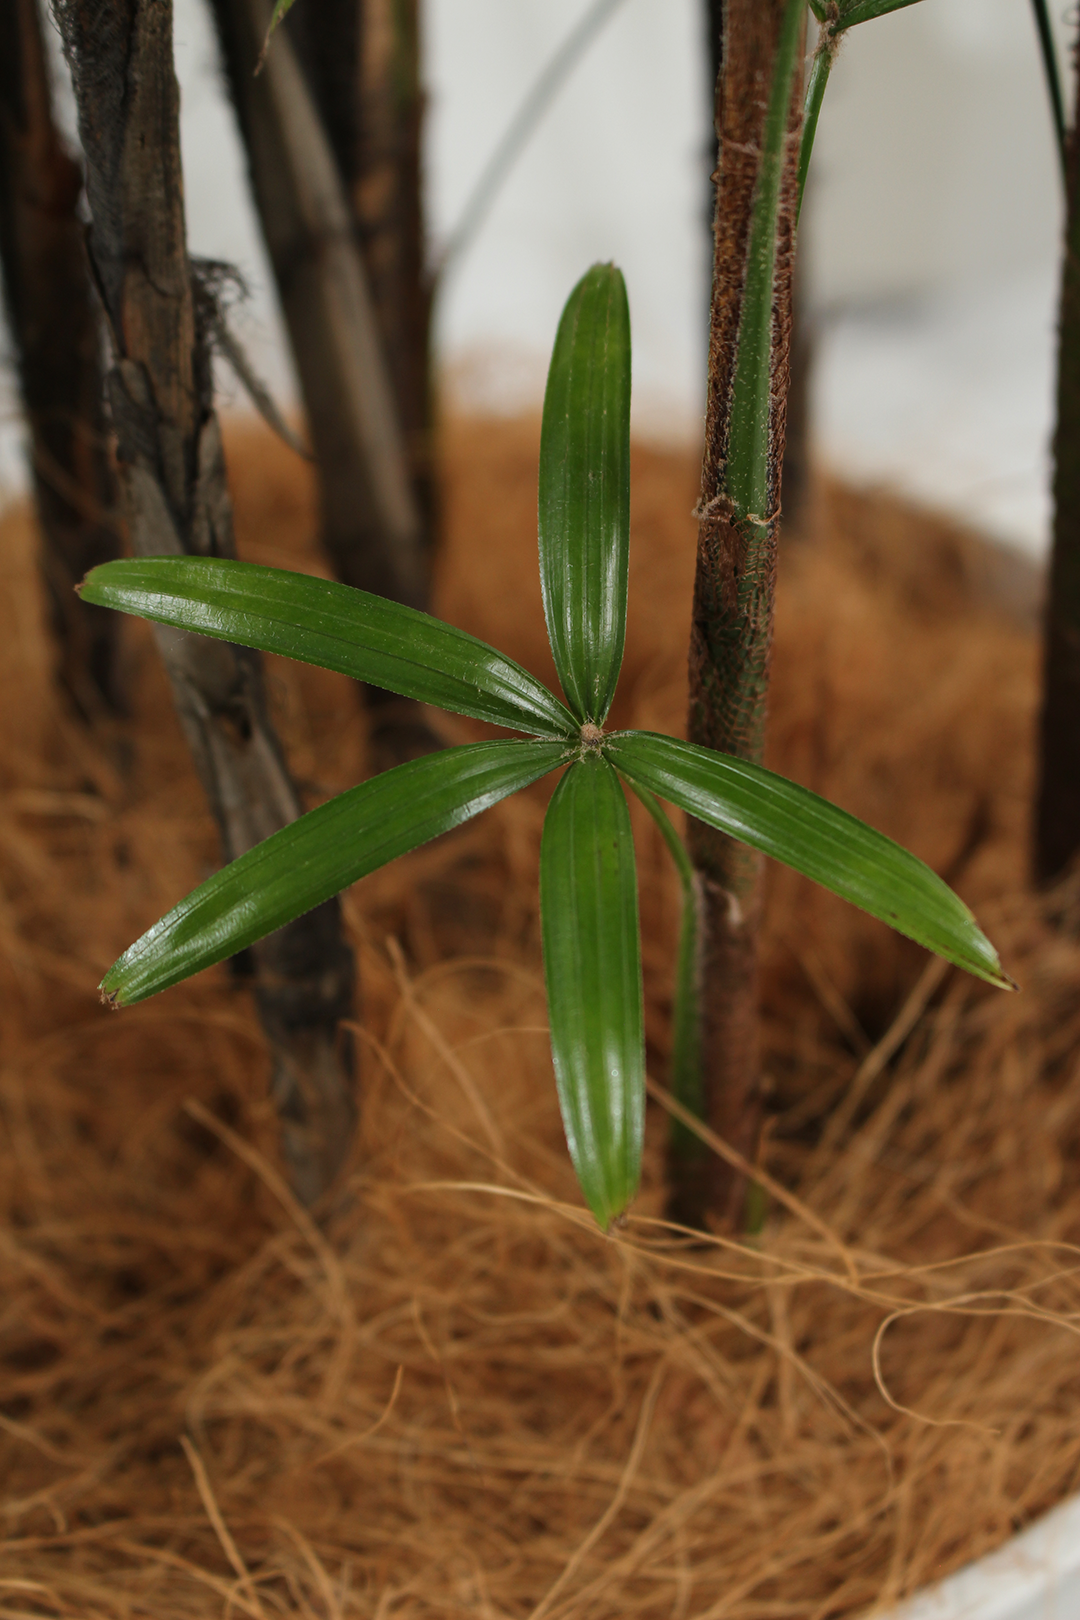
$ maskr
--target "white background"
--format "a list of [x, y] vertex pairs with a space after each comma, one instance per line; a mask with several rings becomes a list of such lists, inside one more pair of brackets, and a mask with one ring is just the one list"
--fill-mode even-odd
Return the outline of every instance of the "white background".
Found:
[[[1060, 186], [1029, 0], [924, 0], [854, 31], [836, 65], [822, 118], [801, 247], [819, 342], [813, 416], [821, 455], [856, 479], [889, 481], [1037, 552], [1045, 547], [1055, 288], [1060, 229]], [[634, 327], [636, 429], [691, 440], [702, 413], [706, 251], [702, 223], [705, 132], [709, 115], [702, 0], [623, 0], [551, 108], [438, 302], [437, 339], [449, 393], [474, 404], [512, 408], [538, 402], [547, 352], [564, 295], [589, 261], [614, 258], [627, 274]], [[428, 0], [425, 11], [428, 207], [434, 246], [448, 235], [474, 181], [541, 66], [584, 11], [588, 0]], [[230, 109], [220, 90], [212, 33], [200, 0], [177, 0], [176, 35], [191, 250], [239, 263], [256, 294], [244, 317], [244, 335], [265, 375], [288, 404], [294, 390]], [[0, 440], [0, 479], [10, 486], [20, 479], [11, 382]]]

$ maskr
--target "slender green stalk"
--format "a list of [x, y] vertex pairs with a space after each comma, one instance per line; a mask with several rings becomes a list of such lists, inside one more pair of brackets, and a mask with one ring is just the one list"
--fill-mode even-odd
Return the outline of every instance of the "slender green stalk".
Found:
[[804, 108], [804, 120], [801, 138], [797, 181], [798, 193], [796, 220], [800, 216], [811, 157], [821, 109], [837, 48], [836, 36], [827, 28], [823, 33], [813, 59], [808, 79]]
[[[703, 1118], [704, 1092], [700, 1055], [698, 941], [699, 937], [701, 902], [700, 887], [688, 850], [656, 796], [635, 782], [629, 784], [656, 824], [675, 863], [682, 890], [682, 912], [673, 1002], [672, 1037], [669, 1083], [672, 1094], [694, 1117]], [[671, 1118], [671, 1151], [677, 1160], [701, 1157], [704, 1150], [700, 1138], [676, 1117]]]
[[725, 489], [740, 520], [763, 527], [770, 522], [770, 401], [772, 378], [772, 314], [779, 206], [789, 108], [802, 37], [805, 0], [787, 0], [780, 32], [763, 135], [761, 157], [750, 232], [747, 278], [733, 385]]
[[1033, 8], [1052, 112], [1057, 147], [1063, 175], [1067, 180], [1067, 130], [1063, 90], [1056, 48], [1052, 32], [1046, 0], [1032, 0]]
[[[822, 0], [809, 0], [811, 10], [821, 26], [821, 35], [808, 78], [798, 172], [798, 213], [801, 209], [807, 176], [823, 99], [841, 36], [851, 27], [914, 4], [917, 0], [848, 0], [831, 10]], [[1033, 0], [1037, 16], [1060, 139], [1065, 139], [1060, 84], [1044, 0]]]

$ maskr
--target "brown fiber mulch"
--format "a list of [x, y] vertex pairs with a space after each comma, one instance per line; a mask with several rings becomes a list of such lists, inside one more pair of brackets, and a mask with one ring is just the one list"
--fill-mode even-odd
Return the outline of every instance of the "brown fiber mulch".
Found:
[[[890, 501], [826, 486], [783, 553], [770, 762], [912, 845], [974, 904], [1023, 993], [992, 993], [783, 871], [772, 871], [764, 975], [764, 1041], [771, 1110], [762, 1163], [775, 1188], [763, 1233], [747, 1242], [689, 1241], [662, 1224], [664, 1111], [650, 1106], [644, 1187], [625, 1231], [605, 1238], [582, 1210], [561, 1139], [546, 1038], [535, 894], [543, 786], [364, 882], [345, 901], [362, 983], [362, 1130], [341, 1188], [313, 1221], [282, 1184], [263, 1052], [248, 996], [221, 969], [120, 1016], [99, 1006], [94, 987], [113, 957], [215, 863], [215, 843], [144, 627], [130, 627], [131, 720], [96, 738], [68, 718], [52, 693], [26, 514], [4, 517], [0, 738], [0, 1617], [481, 1617], [485, 1620], [838, 1620], [903, 1594], [991, 1547], [1077, 1485], [1080, 1472], [1080, 894], [1035, 900], [1024, 891], [1038, 646], [1021, 610], [1026, 585], [974, 539]], [[447, 429], [438, 610], [548, 676], [535, 557], [536, 423], [460, 422]], [[616, 722], [677, 730], [683, 720], [695, 457], [637, 449], [630, 629]], [[354, 692], [337, 677], [274, 663], [271, 692], [294, 769], [313, 801], [365, 774], [365, 738]], [[246, 431], [230, 447], [243, 556], [317, 569], [308, 472], [272, 442]], [[650, 824], [639, 822], [650, 1075], [664, 1083], [678, 890]], [[448, 740], [479, 734], [446, 719]]]

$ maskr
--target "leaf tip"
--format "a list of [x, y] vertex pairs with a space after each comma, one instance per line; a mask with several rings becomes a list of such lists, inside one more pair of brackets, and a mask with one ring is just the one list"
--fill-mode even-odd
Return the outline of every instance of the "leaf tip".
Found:
[[[991, 947], [988, 953], [989, 958], [981, 967], [975, 968], [968, 967], [968, 971], [973, 971], [979, 977], [996, 988], [1017, 993], [1021, 988], [1018, 982], [1004, 970], [996, 953]], [[964, 966], [968, 964], [956, 964]]]
[[991, 942], [976, 926], [983, 961], [980, 976], [997, 988], [1013, 992], [1019, 991], [1020, 986], [1002, 966], [998, 953]]
[[96, 580], [96, 576], [100, 573], [102, 564], [88, 570], [83, 577], [73, 588], [76, 594], [81, 597], [87, 589], [93, 590]]
[[258, 59], [255, 67], [253, 77], [259, 77], [264, 67], [272, 36], [293, 4], [293, 0], [277, 0], [275, 4]]

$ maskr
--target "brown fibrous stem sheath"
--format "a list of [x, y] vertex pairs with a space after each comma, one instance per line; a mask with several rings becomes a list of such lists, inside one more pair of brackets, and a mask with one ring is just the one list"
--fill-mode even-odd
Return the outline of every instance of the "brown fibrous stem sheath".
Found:
[[[218, 421], [213, 408], [210, 354], [186, 247], [178, 113], [170, 0], [112, 0], [102, 7], [82, 0], [56, 0], [55, 9], [73, 76], [91, 212], [90, 255], [109, 330], [113, 358], [106, 382], [129, 530], [134, 549], [141, 555], [189, 553], [226, 557], [233, 554], [232, 516]], [[328, 1187], [348, 1151], [354, 1120], [352, 1052], [340, 1028], [353, 1009], [354, 967], [334, 900], [272, 935], [250, 951], [257, 1002], [271, 1053], [273, 1089], [294, 1189], [309, 1203]], [[170, 678], [174, 700], [229, 860], [296, 818], [301, 809], [266, 709], [260, 660], [247, 650], [161, 627], [157, 638]]]
[[[763, 751], [792, 319], [792, 287], [802, 75], [795, 73], [782, 173], [773, 292], [767, 509], [739, 523], [724, 485], [739, 330], [744, 297], [753, 203], [760, 170], [765, 119], [786, 0], [725, 0], [716, 95], [717, 168], [708, 393], [689, 663], [689, 737], [693, 742], [759, 762]], [[702, 889], [701, 1054], [705, 1115], [710, 1128], [752, 1162], [760, 1125], [761, 1103], [757, 1029], [757, 938], [761, 901], [761, 858], [725, 835], [691, 821], [688, 840]], [[691, 1147], [672, 1160], [672, 1213], [692, 1225], [711, 1217], [735, 1225], [741, 1220], [746, 1181], [726, 1164]]]

